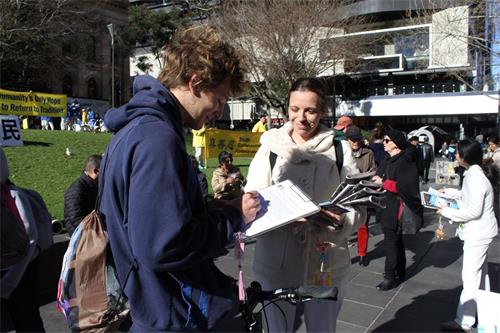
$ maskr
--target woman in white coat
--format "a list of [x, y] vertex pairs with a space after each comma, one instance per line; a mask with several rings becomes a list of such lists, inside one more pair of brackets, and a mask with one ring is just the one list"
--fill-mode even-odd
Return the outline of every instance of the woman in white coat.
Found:
[[[250, 165], [245, 190], [259, 190], [289, 178], [316, 202], [327, 201], [346, 174], [357, 172], [356, 164], [352, 156], [351, 148], [346, 141], [341, 141], [343, 156], [343, 166], [339, 173], [336, 161], [334, 133], [319, 122], [326, 110], [326, 94], [322, 82], [317, 79], [298, 79], [292, 86], [289, 95], [289, 120], [282, 128], [266, 131], [261, 138], [261, 145]], [[297, 286], [307, 284], [317, 284], [338, 287], [338, 301], [316, 300], [304, 304], [304, 319], [308, 332], [334, 332], [336, 328], [336, 320], [346, 291], [350, 260], [346, 238], [363, 222], [362, 214], [354, 210], [343, 215], [331, 215], [330, 219], [342, 225], [339, 231], [326, 224], [320, 225], [306, 222], [296, 222], [258, 237], [254, 257], [254, 277], [266, 289]], [[301, 315], [296, 307], [280, 300], [276, 306], [266, 306], [266, 317], [270, 332], [290, 332], [294, 330], [294, 324]]]
[[454, 222], [459, 224], [457, 230], [459, 238], [463, 241], [463, 259], [462, 274], [463, 288], [460, 298], [455, 319], [442, 324], [443, 329], [449, 331], [468, 331], [474, 326], [477, 309], [476, 296], [478, 288], [489, 291], [489, 279], [487, 273], [487, 263], [486, 259], [488, 248], [493, 239], [498, 233], [497, 222], [494, 212], [494, 200], [499, 200], [495, 195], [494, 187], [498, 187], [498, 171], [491, 167], [482, 167], [482, 147], [476, 140], [463, 140], [457, 144], [458, 153], [456, 157], [458, 163], [466, 169], [461, 195], [462, 204], [459, 210], [447, 207], [440, 209], [438, 213]]

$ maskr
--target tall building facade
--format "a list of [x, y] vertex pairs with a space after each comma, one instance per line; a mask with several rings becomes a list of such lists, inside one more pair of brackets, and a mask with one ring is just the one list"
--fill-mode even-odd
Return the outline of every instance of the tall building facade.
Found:
[[[328, 47], [329, 43], [341, 43], [345, 41], [371, 41], [371, 48], [364, 53], [355, 55], [356, 59], [336, 59], [333, 68], [320, 74], [327, 80], [331, 94], [329, 105], [329, 121], [344, 115], [352, 116], [358, 125], [369, 129], [379, 122], [408, 132], [426, 125], [439, 127], [451, 138], [498, 132], [500, 119], [499, 114], [500, 60], [494, 51], [500, 44], [500, 24], [499, 20], [500, 6], [495, 0], [473, 1], [451, 0], [345, 0], [345, 9], [338, 16], [363, 17], [363, 23], [358, 26], [351, 26], [333, 37], [320, 41], [318, 53]], [[230, 101], [224, 120], [228, 124], [249, 122], [259, 114], [265, 113], [264, 104], [254, 100]], [[167, 10], [172, 4], [172, 0], [129, 0], [132, 5], [147, 4], [154, 10]], [[149, 56], [147, 49], [141, 48], [131, 60], [131, 77], [142, 73], [134, 64], [138, 57]], [[152, 68], [149, 74], [156, 75], [159, 69]], [[324, 56], [324, 62], [333, 61]]]
[[[94, 27], [95, 32], [87, 37], [88, 49], [84, 57], [74, 61], [71, 65], [57, 70], [51, 78], [52, 82], [53, 92], [66, 94], [69, 102], [76, 100], [84, 107], [90, 107], [102, 114], [112, 106], [113, 94], [115, 107], [127, 102], [131, 95], [131, 88], [129, 64], [128, 57], [122, 56], [113, 50], [116, 46], [116, 42], [112, 44], [110, 27], [115, 34], [120, 25], [126, 25], [128, 21], [127, 10], [129, 4], [127, 0], [103, 2], [99, 7], [98, 26]], [[64, 45], [60, 52], [65, 52]], [[111, 60], [114, 52], [114, 62]]]
[[346, 15], [358, 15], [367, 18], [367, 24], [353, 28], [333, 38], [334, 43], [346, 38], [353, 40], [372, 39], [374, 44], [370, 51], [360, 56], [361, 64], [351, 68], [348, 61], [335, 68], [337, 73], [323, 73], [330, 80], [334, 97], [331, 102], [335, 116], [348, 115], [354, 117], [359, 124], [370, 128], [378, 121], [409, 132], [424, 125], [436, 126], [448, 132], [449, 137], [475, 136], [479, 133], [498, 133], [499, 90], [498, 61], [491, 51], [498, 31], [494, 23], [496, 6], [493, 1], [476, 2], [472, 6], [470, 1], [361, 0], [353, 2], [346, 7]]
[[[3, 62], [0, 67], [2, 71], [0, 78], [1, 87], [8, 90], [25, 91], [32, 91], [67, 95], [69, 104], [76, 99], [82, 107], [93, 109], [101, 114], [111, 107], [114, 93], [115, 106], [126, 102], [130, 97], [130, 81], [128, 56], [114, 50], [108, 25], [112, 25], [115, 33], [118, 27], [128, 24], [128, 10], [129, 2], [125, 0], [108, 0], [110, 1], [73, 2], [61, 1], [59, 9], [56, 5], [44, 7], [36, 7], [40, 12], [44, 8], [55, 16], [54, 20], [65, 26], [70, 25], [65, 31], [56, 31], [57, 37], [50, 37], [44, 43], [51, 46], [49, 56], [46, 54], [35, 62], [38, 67], [27, 67], [26, 74], [24, 78], [18, 73], [24, 68], [24, 63], [32, 59], [10, 57], [7, 67]], [[38, 40], [34, 32], [32, 36], [24, 44], [34, 44], [33, 40]], [[23, 3], [24, 10], [32, 10], [31, 5]], [[9, 29], [16, 29], [14, 23], [9, 22]], [[33, 30], [42, 35], [44, 30]], [[23, 14], [18, 13], [21, 19]], [[114, 52], [114, 61], [111, 59]]]

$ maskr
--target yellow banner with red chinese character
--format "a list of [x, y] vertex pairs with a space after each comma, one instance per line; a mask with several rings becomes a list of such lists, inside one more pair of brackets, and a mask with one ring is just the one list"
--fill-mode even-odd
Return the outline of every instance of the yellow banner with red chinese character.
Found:
[[58, 117], [62, 117], [66, 116], [67, 110], [67, 96], [62, 94], [54, 94], [31, 92], [19, 92], [0, 89], [0, 114], [9, 115], [39, 116]]
[[259, 140], [262, 133], [254, 133], [247, 131], [235, 131], [215, 129], [207, 129], [205, 133], [205, 159], [216, 157], [218, 157], [219, 153], [224, 150], [232, 152], [233, 157], [253, 157], [260, 146]]

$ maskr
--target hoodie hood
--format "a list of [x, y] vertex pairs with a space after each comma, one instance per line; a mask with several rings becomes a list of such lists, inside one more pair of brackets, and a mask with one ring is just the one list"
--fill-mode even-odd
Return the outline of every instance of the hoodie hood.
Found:
[[108, 111], [104, 118], [104, 122], [107, 128], [113, 133], [117, 132], [135, 118], [145, 115], [152, 115], [164, 120], [170, 119], [175, 124], [182, 127], [182, 121], [180, 111], [175, 99], [171, 92], [156, 79], [148, 75], [143, 75], [135, 77], [133, 85], [133, 96], [128, 103], [118, 108], [113, 108]]

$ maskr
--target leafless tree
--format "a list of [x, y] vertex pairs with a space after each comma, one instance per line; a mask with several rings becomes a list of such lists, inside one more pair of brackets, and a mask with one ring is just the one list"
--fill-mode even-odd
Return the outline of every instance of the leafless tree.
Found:
[[[456, 78], [472, 90], [482, 90], [485, 85], [491, 86], [494, 80], [500, 83], [500, 2], [496, 0], [469, 0], [465, 1], [457, 0], [450, 0], [444, 1], [432, 0], [426, 1], [425, 9], [407, 13], [411, 24], [419, 24], [432, 23], [430, 38], [433, 47], [430, 54], [431, 66], [435, 68], [446, 68], [448, 74]], [[475, 66], [478, 78], [473, 84], [464, 73], [463, 67]], [[492, 37], [496, 34], [496, 42]]]
[[126, 0], [87, 1], [67, 0], [1, 0], [0, 5], [0, 60], [1, 78], [2, 85], [6, 82], [25, 86], [43, 84], [48, 81], [47, 78], [56, 67], [67, 65], [76, 66], [79, 59], [85, 58], [86, 52], [86, 40], [96, 32], [96, 27], [106, 26], [98, 23], [99, 18], [98, 11], [105, 4], [122, 3]]
[[362, 27], [363, 20], [359, 18], [347, 17], [344, 6], [351, 1], [340, 0], [243, 0], [241, 1], [223, 1], [210, 21], [240, 49], [245, 53], [254, 92], [267, 105], [284, 113], [286, 109], [287, 91], [293, 81], [301, 77], [329, 76], [344, 71], [344, 66], [349, 60], [351, 68], [358, 56], [366, 52], [367, 44], [347, 38], [333, 38], [349, 31], [354, 27]]

